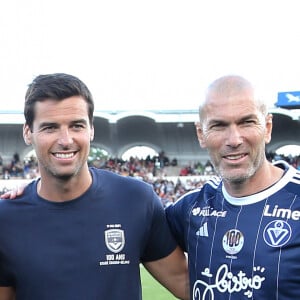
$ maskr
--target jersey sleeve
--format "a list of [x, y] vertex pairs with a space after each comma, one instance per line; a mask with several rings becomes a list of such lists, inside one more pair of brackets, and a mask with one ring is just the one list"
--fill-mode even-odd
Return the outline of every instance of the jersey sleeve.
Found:
[[185, 245], [184, 238], [185, 234], [184, 233], [184, 227], [183, 225], [184, 219], [183, 204], [183, 199], [180, 200], [180, 201], [167, 207], [166, 210], [166, 215], [169, 226], [171, 231], [179, 246], [185, 251], [187, 250]]
[[143, 254], [141, 258], [142, 261], [151, 261], [160, 259], [167, 256], [174, 251], [177, 245], [168, 225], [164, 209], [161, 201], [153, 191], [152, 196], [152, 200], [150, 204], [149, 215], [151, 221], [149, 224], [149, 230], [145, 245]]

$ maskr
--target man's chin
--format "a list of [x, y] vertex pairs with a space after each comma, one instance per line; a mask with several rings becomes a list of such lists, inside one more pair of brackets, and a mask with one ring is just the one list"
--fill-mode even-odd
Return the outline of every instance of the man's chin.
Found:
[[233, 184], [240, 184], [244, 183], [247, 179], [247, 177], [243, 176], [234, 176], [226, 178], [227, 181]]
[[62, 181], [67, 181], [71, 179], [74, 175], [75, 174], [59, 174], [55, 177], [58, 177], [56, 178]]
[[48, 168], [47, 170], [48, 175], [50, 175], [58, 180], [67, 181], [73, 178], [78, 175], [81, 169], [82, 168], [71, 166], [70, 167], [60, 168]]
[[71, 179], [71, 178], [75, 176], [74, 172], [55, 172], [53, 175], [55, 178], [63, 181], [67, 181]]
[[249, 177], [249, 175], [244, 173], [245, 172], [227, 172], [221, 171], [219, 174], [222, 179], [226, 181], [234, 184], [238, 184], [242, 183], [248, 179]]

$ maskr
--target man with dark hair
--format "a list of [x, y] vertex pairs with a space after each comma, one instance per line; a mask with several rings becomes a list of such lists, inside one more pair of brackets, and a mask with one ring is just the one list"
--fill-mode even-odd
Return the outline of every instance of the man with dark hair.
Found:
[[170, 232], [161, 202], [150, 185], [138, 180], [117, 175], [111, 172], [88, 167], [87, 161], [91, 142], [94, 136], [93, 115], [94, 106], [92, 96], [85, 84], [74, 76], [59, 73], [38, 76], [29, 86], [25, 100], [23, 136], [26, 144], [32, 145], [36, 153], [41, 177], [27, 186], [22, 196], [12, 201], [0, 200], [0, 300], [20, 299], [25, 300], [40, 299], [47, 300], [120, 299], [141, 300], [140, 263], [162, 284], [178, 298], [188, 299], [188, 275], [185, 255], [175, 242]]

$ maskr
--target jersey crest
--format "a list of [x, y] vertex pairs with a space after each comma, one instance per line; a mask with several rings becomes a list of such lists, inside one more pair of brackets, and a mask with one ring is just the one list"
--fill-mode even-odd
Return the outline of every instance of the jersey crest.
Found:
[[111, 252], [116, 253], [120, 252], [124, 247], [125, 243], [125, 238], [124, 231], [120, 229], [110, 229], [105, 231], [105, 242], [107, 247]]

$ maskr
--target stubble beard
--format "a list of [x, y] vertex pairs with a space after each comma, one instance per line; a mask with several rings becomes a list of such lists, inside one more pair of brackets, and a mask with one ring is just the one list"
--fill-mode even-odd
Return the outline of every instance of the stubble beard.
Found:
[[263, 165], [264, 159], [264, 151], [260, 151], [260, 153], [257, 157], [257, 159], [242, 172], [231, 174], [232, 172], [229, 171], [225, 169], [219, 167], [219, 165], [218, 165], [213, 162], [212, 163], [216, 172], [222, 179], [222, 180], [226, 181], [231, 184], [237, 185], [241, 184], [245, 182], [250, 178], [254, 176], [259, 168]]
[[83, 166], [76, 165], [72, 172], [66, 173], [61, 172], [55, 168], [47, 166], [44, 166], [44, 168], [47, 174], [54, 178], [55, 178], [61, 181], [66, 182], [70, 180], [70, 179], [74, 177], [78, 174], [79, 174], [80, 170], [82, 170]]

